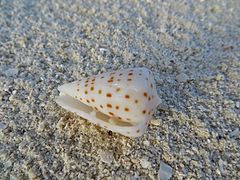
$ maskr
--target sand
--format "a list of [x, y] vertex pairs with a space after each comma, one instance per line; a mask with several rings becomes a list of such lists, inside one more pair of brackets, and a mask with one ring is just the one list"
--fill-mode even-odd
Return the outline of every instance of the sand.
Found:
[[[185, 179], [236, 179], [240, 177], [240, 50], [240, 0], [197, 1], [192, 0], [172, 1], [114, 1], [42, 0], [38, 1], [24, 0], [0, 0], [0, 179], [156, 179], [160, 178]], [[66, 111], [57, 105], [54, 100], [58, 93], [57, 86], [92, 75], [129, 67], [146, 67], [153, 72], [159, 95], [163, 102], [158, 109], [145, 134], [139, 138], [131, 139], [96, 126], [76, 115]]]

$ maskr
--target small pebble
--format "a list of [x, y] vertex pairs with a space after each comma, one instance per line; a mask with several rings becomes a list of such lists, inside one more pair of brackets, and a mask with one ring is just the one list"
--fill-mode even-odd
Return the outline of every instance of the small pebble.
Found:
[[157, 141], [160, 141], [161, 139], [160, 135], [159, 137], [158, 135], [156, 138]]
[[4, 162], [4, 167], [7, 168], [11, 167], [13, 164], [10, 160]]
[[14, 68], [11, 68], [7, 70], [3, 73], [8, 77], [14, 77], [18, 74], [18, 70]]
[[161, 180], [169, 180], [172, 176], [172, 168], [168, 165], [165, 163], [161, 161], [160, 164], [160, 168], [158, 174], [158, 179]]
[[150, 142], [146, 140], [144, 142], [143, 140], [143, 144], [146, 146], [149, 146], [150, 144]]
[[43, 121], [39, 123], [38, 129], [41, 133], [42, 130], [43, 132], [46, 127], [47, 129], [48, 123], [46, 121]]
[[9, 97], [9, 101], [14, 101], [15, 97], [16, 96], [12, 95]]
[[98, 153], [102, 162], [109, 164], [111, 164], [113, 160], [113, 154], [111, 152], [102, 150], [99, 150]]
[[1, 132], [4, 128], [5, 130], [6, 125], [4, 123], [0, 122], [0, 130]]
[[99, 48], [99, 51], [103, 54], [109, 51], [108, 49], [104, 48]]
[[236, 128], [235, 130], [230, 133], [229, 134], [230, 138], [233, 138], [239, 136], [240, 134], [239, 128]]
[[180, 74], [176, 76], [176, 80], [179, 82], [186, 82], [189, 78], [186, 74], [182, 73], [180, 73]]
[[37, 178], [37, 177], [33, 170], [31, 168], [28, 172], [28, 175], [30, 179], [34, 179]]
[[18, 180], [18, 177], [15, 175], [11, 174], [9, 178], [11, 180]]
[[151, 165], [151, 161], [150, 163], [146, 157], [145, 157], [141, 159], [140, 158], [140, 163], [143, 168], [149, 168]]
[[151, 119], [151, 124], [157, 126], [159, 126], [161, 123], [159, 119], [153, 119], [152, 121]]
[[219, 159], [219, 167], [221, 174], [224, 174], [225, 173], [224, 169], [224, 165], [227, 163], [221, 159]]
[[223, 79], [223, 75], [219, 74], [214, 78], [218, 81], [219, 81]]
[[240, 101], [237, 101], [235, 104], [236, 108], [238, 108], [239, 110], [240, 106]]

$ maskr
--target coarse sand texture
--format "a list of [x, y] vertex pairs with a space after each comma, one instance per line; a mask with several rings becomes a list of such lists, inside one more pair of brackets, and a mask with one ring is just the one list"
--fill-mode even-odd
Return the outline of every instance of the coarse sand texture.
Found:
[[[0, 0], [0, 179], [106, 179], [110, 180], [141, 179], [147, 180], [164, 179], [239, 179], [240, 175], [240, 10], [240, 0], [139, 0], [101, 0], [93, 1], [71, 0]], [[69, 91], [72, 82], [80, 82], [75, 86]]]

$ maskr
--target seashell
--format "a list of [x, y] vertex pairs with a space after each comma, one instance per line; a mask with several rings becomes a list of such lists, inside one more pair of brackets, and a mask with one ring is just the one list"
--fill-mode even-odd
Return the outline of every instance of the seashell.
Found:
[[81, 80], [68, 83], [58, 87], [60, 94], [56, 101], [59, 105], [67, 110], [71, 111], [95, 124], [112, 131], [131, 137], [139, 137], [144, 133], [155, 109], [160, 103], [160, 99], [158, 96], [153, 78], [151, 72], [145, 68], [132, 68], [128, 69], [122, 70], [95, 75]]

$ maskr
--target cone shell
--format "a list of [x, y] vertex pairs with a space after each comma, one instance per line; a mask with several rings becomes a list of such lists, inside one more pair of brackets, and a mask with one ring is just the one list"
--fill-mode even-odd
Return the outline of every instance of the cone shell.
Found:
[[85, 78], [80, 81], [76, 81], [62, 85], [57, 89], [60, 91], [60, 95], [56, 101], [59, 105], [68, 110], [76, 113], [80, 116], [102, 127], [112, 131], [117, 132], [130, 137], [137, 137], [142, 135], [146, 129], [149, 120], [150, 120], [155, 109], [160, 102], [151, 72], [145, 68], [133, 68], [131, 69], [121, 70], [102, 74]]

